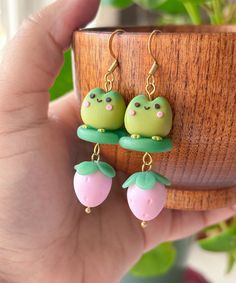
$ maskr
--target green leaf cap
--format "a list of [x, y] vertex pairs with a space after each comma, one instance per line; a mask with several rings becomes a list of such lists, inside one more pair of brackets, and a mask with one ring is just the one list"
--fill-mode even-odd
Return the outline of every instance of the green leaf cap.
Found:
[[143, 172], [137, 172], [133, 174], [124, 182], [122, 186], [124, 189], [127, 188], [133, 184], [135, 184], [141, 189], [145, 190], [149, 190], [153, 189], [156, 183], [160, 183], [167, 186], [170, 186], [171, 184], [170, 180], [169, 180], [163, 176], [153, 171], [147, 171]]
[[104, 175], [111, 178], [115, 177], [116, 173], [113, 167], [107, 163], [106, 162], [96, 161], [86, 161], [84, 162], [83, 162], [74, 166], [74, 168], [79, 175], [89, 175], [99, 171]]

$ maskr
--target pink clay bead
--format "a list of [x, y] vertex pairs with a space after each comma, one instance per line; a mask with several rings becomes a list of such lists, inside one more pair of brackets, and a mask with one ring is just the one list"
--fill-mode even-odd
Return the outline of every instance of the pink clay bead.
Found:
[[157, 183], [153, 189], [147, 190], [140, 189], [136, 184], [131, 185], [128, 189], [127, 192], [127, 197], [129, 206], [132, 212], [136, 217], [142, 221], [149, 221], [153, 219], [161, 212], [164, 207], [166, 200], [167, 193], [166, 190], [165, 186], [159, 183]]
[[101, 204], [107, 197], [111, 189], [112, 183], [112, 178], [108, 177], [104, 175], [101, 172], [97, 171], [95, 173], [88, 175], [80, 175], [76, 172], [74, 176], [74, 186], [75, 192], [79, 200], [84, 206], [89, 207], [95, 207]]

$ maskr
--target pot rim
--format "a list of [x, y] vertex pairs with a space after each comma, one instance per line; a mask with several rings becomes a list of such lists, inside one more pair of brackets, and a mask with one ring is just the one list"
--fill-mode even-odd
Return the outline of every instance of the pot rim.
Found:
[[96, 34], [96, 35], [101, 34], [110, 34], [117, 29], [124, 29], [126, 35], [132, 35], [134, 34], [139, 35], [150, 34], [155, 28], [161, 31], [160, 35], [198, 35], [214, 35], [225, 34], [229, 35], [236, 36], [236, 25], [162, 25], [160, 26], [114, 26], [108, 27], [108, 26], [92, 28], [85, 28], [77, 29], [75, 32], [81, 33]]

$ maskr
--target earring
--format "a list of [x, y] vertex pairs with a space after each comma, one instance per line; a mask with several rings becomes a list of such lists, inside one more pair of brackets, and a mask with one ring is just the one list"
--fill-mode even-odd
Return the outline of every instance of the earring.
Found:
[[143, 158], [142, 171], [134, 173], [126, 180], [122, 186], [124, 188], [128, 188], [127, 193], [127, 198], [129, 206], [132, 212], [141, 222], [142, 228], [146, 227], [147, 222], [155, 218], [161, 211], [165, 204], [167, 193], [165, 186], [172, 184], [169, 180], [156, 172], [152, 171], [152, 157], [150, 153], [165, 152], [170, 151], [173, 146], [170, 138], [167, 137], [172, 127], [172, 110], [168, 100], [164, 97], [153, 98], [156, 89], [154, 75], [158, 68], [158, 64], [153, 54], [151, 47], [152, 39], [155, 34], [160, 31], [154, 30], [151, 34], [148, 41], [148, 50], [154, 62], [149, 72], [147, 77], [145, 90], [147, 95], [140, 94], [132, 99], [126, 109], [124, 121], [126, 130], [130, 135], [120, 139], [120, 146], [126, 149], [135, 151], [144, 152]]
[[81, 110], [81, 117], [84, 124], [78, 128], [77, 133], [78, 137], [81, 139], [95, 144], [93, 152], [91, 156], [91, 161], [86, 161], [79, 164], [74, 167], [76, 171], [74, 178], [74, 186], [75, 192], [80, 202], [86, 207], [85, 212], [90, 213], [92, 207], [95, 207], [101, 204], [107, 197], [111, 189], [112, 183], [112, 179], [116, 174], [114, 168], [107, 163], [100, 161], [100, 144], [118, 144], [120, 136], [124, 134], [121, 129], [123, 125], [126, 106], [122, 96], [118, 91], [113, 91], [114, 73], [119, 64], [118, 60], [112, 49], [112, 42], [113, 38], [116, 34], [125, 31], [119, 29], [112, 33], [109, 39], [109, 51], [114, 60], [104, 77], [105, 83], [105, 90], [101, 88], [92, 89], [85, 97], [82, 103]]

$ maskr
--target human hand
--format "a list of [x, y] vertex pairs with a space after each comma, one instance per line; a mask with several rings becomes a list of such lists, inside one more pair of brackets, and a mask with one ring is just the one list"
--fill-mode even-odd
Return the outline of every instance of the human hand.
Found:
[[79, 106], [74, 92], [49, 105], [49, 95], [48, 90], [53, 83], [63, 62], [63, 51], [69, 46], [73, 30], [86, 24], [96, 13], [99, 0], [60, 0], [26, 21], [7, 49], [0, 71], [0, 271], [0, 282], [25, 282], [64, 283], [83, 282], [110, 283], [117, 282], [139, 258], [143, 252], [164, 241], [175, 240], [193, 234], [205, 226], [218, 222], [235, 214], [235, 210], [231, 207], [208, 212], [185, 212], [166, 209], [144, 230], [140, 227], [140, 223], [131, 213], [126, 202], [125, 192], [120, 188], [120, 173], [114, 182], [113, 189], [108, 199], [89, 216], [84, 213], [84, 209], [77, 201], [72, 184], [74, 169], [77, 159], [86, 160], [91, 150], [88, 143], [79, 142], [76, 136], [76, 129], [79, 124]]

